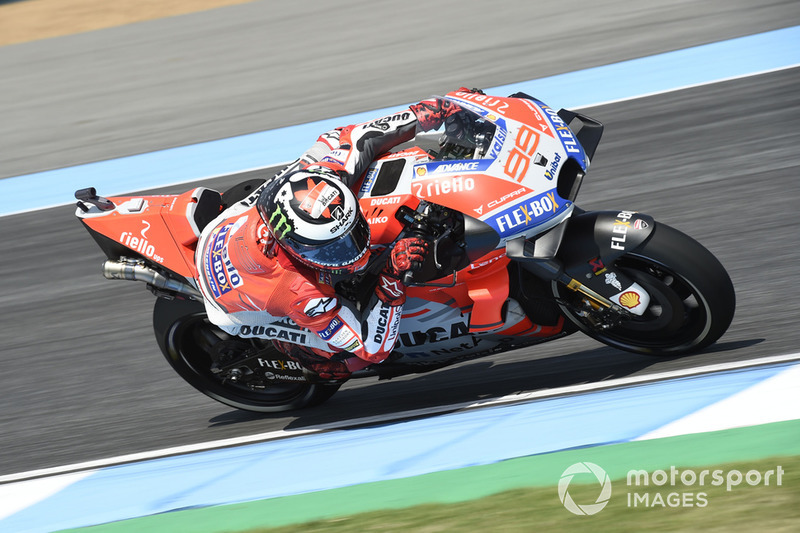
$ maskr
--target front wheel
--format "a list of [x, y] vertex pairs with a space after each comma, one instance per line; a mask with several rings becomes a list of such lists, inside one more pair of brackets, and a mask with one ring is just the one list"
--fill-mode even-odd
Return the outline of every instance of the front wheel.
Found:
[[[199, 391], [224, 404], [240, 409], [259, 412], [278, 412], [320, 404], [332, 396], [341, 384], [320, 384], [304, 382], [292, 383], [275, 382], [253, 374], [244, 379], [235, 381], [222, 377], [212, 371], [220, 345], [224, 342], [229, 349], [246, 345], [247, 341], [231, 337], [209, 322], [201, 303], [185, 300], [170, 300], [159, 298], [155, 305], [153, 318], [156, 340], [168, 362], [181, 377]], [[260, 355], [275, 349], [268, 345], [258, 346]]]
[[667, 225], [658, 223], [650, 238], [643, 245], [615, 260], [614, 267], [645, 288], [651, 297], [648, 308], [642, 316], [632, 316], [609, 328], [598, 328], [576, 311], [580, 308], [579, 296], [562, 285], [553, 284], [553, 290], [563, 312], [586, 334], [605, 344], [627, 351], [646, 355], [677, 356], [701, 350], [719, 339], [729, 327], [735, 311], [735, 292], [728, 273], [714, 255], [692, 238]]

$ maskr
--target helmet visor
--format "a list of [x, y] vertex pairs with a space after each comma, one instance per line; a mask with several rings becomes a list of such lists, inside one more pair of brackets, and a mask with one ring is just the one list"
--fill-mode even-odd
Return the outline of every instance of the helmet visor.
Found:
[[369, 248], [370, 236], [369, 226], [363, 216], [357, 216], [354, 224], [350, 231], [331, 241], [322, 245], [318, 244], [309, 245], [292, 238], [283, 239], [282, 244], [302, 260], [314, 268], [329, 270], [335, 270], [353, 265], [364, 257]]

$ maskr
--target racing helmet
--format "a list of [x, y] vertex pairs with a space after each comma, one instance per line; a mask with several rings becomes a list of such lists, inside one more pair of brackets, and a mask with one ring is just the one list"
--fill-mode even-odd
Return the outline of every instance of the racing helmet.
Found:
[[300, 170], [273, 180], [261, 194], [257, 202], [257, 209], [272, 236], [289, 255], [303, 264], [314, 269], [339, 274], [354, 273], [365, 267], [368, 261], [370, 240], [369, 226], [361, 210], [355, 194], [342, 182], [328, 172]]

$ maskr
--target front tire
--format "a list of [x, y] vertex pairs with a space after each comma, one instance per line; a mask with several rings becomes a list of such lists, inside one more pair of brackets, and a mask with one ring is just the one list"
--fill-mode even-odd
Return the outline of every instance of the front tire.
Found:
[[554, 294], [560, 302], [561, 309], [584, 333], [605, 344], [623, 350], [641, 354], [663, 356], [677, 356], [699, 351], [713, 343], [723, 335], [731, 323], [735, 310], [735, 292], [728, 273], [712, 253], [692, 238], [669, 226], [659, 223], [651, 236], [644, 244], [614, 261], [613, 266], [646, 289], [652, 298], [643, 316], [633, 316], [608, 329], [597, 328], [575, 311], [578, 307], [576, 294], [561, 285], [553, 285]]
[[182, 378], [199, 391], [224, 404], [239, 409], [258, 412], [278, 412], [317, 405], [331, 397], [339, 388], [341, 384], [292, 383], [262, 382], [255, 385], [241, 384], [221, 379], [210, 370], [213, 363], [211, 352], [213, 344], [233, 338], [209, 322], [202, 303], [186, 300], [169, 300], [159, 297], [154, 308], [153, 323], [157, 342], [164, 356], [172, 367]]

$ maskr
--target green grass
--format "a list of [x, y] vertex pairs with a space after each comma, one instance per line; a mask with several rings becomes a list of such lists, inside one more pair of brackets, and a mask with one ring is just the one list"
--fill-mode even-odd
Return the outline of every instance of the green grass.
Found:
[[[399, 510], [378, 511], [278, 528], [254, 529], [249, 533], [328, 532], [411, 532], [428, 533], [461, 531], [514, 532], [546, 531], [550, 530], [636, 532], [643, 531], [701, 531], [709, 532], [754, 531], [787, 532], [800, 530], [800, 455], [713, 466], [710, 470], [721, 469], [726, 473], [734, 469], [744, 472], [757, 470], [763, 473], [780, 465], [784, 470], [781, 486], [776, 486], [774, 476], [769, 486], [750, 486], [745, 482], [728, 492], [725, 486], [710, 486], [710, 475], [705, 486], [671, 486], [628, 487], [625, 479], [613, 481], [613, 493], [608, 505], [600, 512], [591, 516], [576, 516], [567, 511], [559, 500], [556, 487], [511, 490], [476, 500], [453, 504], [421, 505]], [[568, 489], [576, 503], [594, 503], [600, 485], [595, 481], [579, 485], [581, 476], [576, 476]], [[667, 504], [669, 493], [693, 493], [692, 501], [698, 502], [698, 493], [704, 493], [705, 506], [672, 507]], [[628, 507], [628, 492], [641, 494], [647, 493], [651, 503], [659, 493], [664, 505]], [[694, 471], [699, 473], [702, 468], [694, 467]]]
[[[744, 531], [800, 531], [800, 505], [800, 419], [726, 430], [565, 450], [551, 453], [520, 457], [493, 463], [261, 500], [172, 511], [78, 529], [82, 533], [122, 533], [190, 531], [194, 533], [318, 531], [474, 531], [480, 528], [490, 531], [571, 530], [603, 531], [680, 530]], [[713, 478], [709, 475], [705, 486], [666, 488], [627, 487], [626, 476], [631, 469], [670, 471], [672, 464], [682, 472], [707, 470], [768, 472], [780, 466], [785, 470], [781, 486], [761, 486], [741, 485], [730, 491], [710, 485]], [[589, 461], [602, 467], [613, 481], [611, 500], [605, 509], [592, 516], [576, 516], [567, 511], [558, 499], [557, 485], [565, 469], [576, 463]], [[671, 502], [669, 493], [703, 493], [704, 507], [672, 507], [664, 503], [654, 507], [628, 506], [628, 494], [648, 494], [649, 502]], [[592, 474], [576, 474], [568, 488], [577, 505], [593, 504], [601, 486]]]

